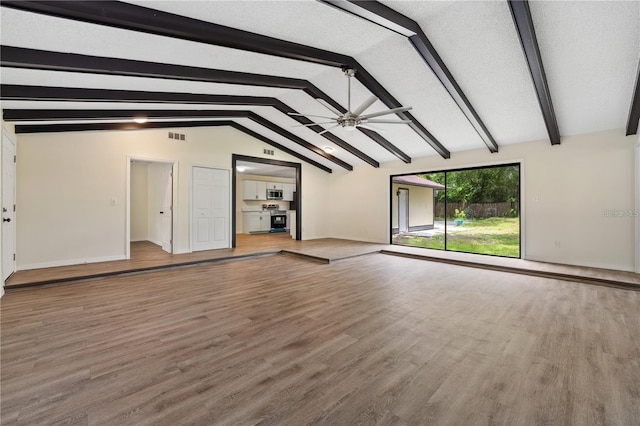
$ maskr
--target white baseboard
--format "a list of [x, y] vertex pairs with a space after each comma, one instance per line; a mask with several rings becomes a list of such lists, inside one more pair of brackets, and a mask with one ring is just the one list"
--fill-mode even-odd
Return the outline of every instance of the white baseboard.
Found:
[[28, 270], [46, 268], [63, 266], [78, 265], [90, 263], [95, 263], [109, 261], [124, 260], [126, 259], [125, 255], [117, 255], [115, 256], [108, 256], [95, 258], [81, 259], [73, 259], [39, 263], [20, 265], [17, 268], [17, 270]]
[[524, 260], [547, 263], [551, 263], [560, 265], [577, 266], [593, 268], [605, 269], [618, 271], [625, 272], [634, 272], [634, 267], [632, 266], [613, 265], [601, 263], [595, 263], [591, 264], [575, 262], [573, 263], [563, 262], [546, 259], [538, 258], [534, 256], [530, 256], [522, 259]]
[[4, 296], [5, 293], [4, 288], [4, 284], [1, 288], [0, 286], [0, 297], [1, 299], [3, 295]]

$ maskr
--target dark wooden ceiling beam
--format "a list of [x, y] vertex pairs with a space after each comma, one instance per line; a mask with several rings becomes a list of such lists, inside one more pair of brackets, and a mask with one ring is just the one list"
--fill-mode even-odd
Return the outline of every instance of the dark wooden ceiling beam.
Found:
[[[121, 119], [130, 120], [134, 117], [142, 117], [150, 119], [171, 119], [234, 118], [247, 118], [291, 141], [312, 151], [319, 155], [329, 159], [347, 170], [353, 170], [351, 165], [325, 152], [321, 149], [259, 115], [251, 111], [239, 110], [144, 110], [140, 109], [132, 110], [75, 110], [55, 109], [49, 110], [35, 109], [5, 109], [3, 113], [4, 119], [9, 122], [71, 120], [106, 120]], [[41, 124], [21, 127], [21, 133], [26, 133], [25, 129], [43, 132], [84, 131], [95, 130], [125, 130], [147, 128], [185, 127], [201, 127], [206, 126], [213, 121], [162, 121], [164, 122], [132, 123], [83, 123], [61, 124]]]
[[[187, 104], [255, 106], [271, 106], [284, 113], [296, 111], [275, 98], [246, 96], [159, 92], [132, 91], [120, 90], [74, 88], [13, 85], [0, 85], [0, 99], [7, 100], [91, 101], [108, 102], [170, 103]], [[304, 141], [304, 146], [335, 163], [348, 170], [354, 169], [351, 165], [325, 152], [314, 145], [298, 137], [297, 142]], [[380, 166], [378, 162], [365, 154], [342, 141], [332, 134], [330, 138], [337, 146], [339, 141], [351, 148], [352, 151], [369, 160], [376, 167]], [[313, 123], [305, 117], [296, 117], [301, 124]]]
[[49, 51], [1, 45], [0, 50], [0, 66], [27, 69], [59, 71], [154, 78], [245, 85], [303, 90], [309, 85], [308, 81], [301, 79], [250, 73], [162, 63], [106, 57]]
[[[341, 111], [346, 112], [338, 103], [307, 80], [258, 74], [165, 64], [160, 63], [47, 51], [7, 46], [0, 46], [0, 66], [29, 69], [103, 74], [206, 82], [215, 83], [245, 85], [302, 90], [315, 99], [322, 99]], [[411, 163], [411, 158], [383, 137], [374, 132], [358, 130], [406, 163]], [[336, 136], [326, 133], [324, 137], [347, 151], [351, 151], [351, 146]], [[362, 157], [354, 150], [352, 153], [375, 167], [380, 166], [370, 158]], [[309, 120], [305, 121], [304, 117], [292, 117], [302, 124], [310, 124]], [[320, 126], [310, 126], [317, 134], [325, 130]]]
[[[353, 68], [357, 70], [356, 78], [360, 81], [389, 108], [402, 107], [353, 57], [220, 25], [131, 4], [114, 1], [92, 1], [88, 2], [68, 1], [20, 1], [4, 0], [0, 5], [20, 10], [130, 30], [232, 48], [340, 68]], [[450, 157], [449, 151], [410, 114], [398, 114], [401, 118], [413, 121], [412, 128], [445, 159]]]
[[[359, 63], [355, 62], [354, 66], [357, 71], [354, 76], [368, 88], [373, 88], [372, 92], [384, 103], [391, 108], [402, 106], [390, 93], [367, 72]], [[411, 121], [408, 125], [436, 151], [440, 155], [446, 159], [450, 158], [450, 152], [411, 114], [408, 112], [401, 112], [396, 114], [402, 119]]]
[[512, 16], [530, 72], [550, 141], [552, 145], [559, 145], [561, 142], [560, 134], [555, 114], [543, 64], [532, 19], [531, 14], [527, 0], [508, 0]]
[[137, 117], [155, 119], [185, 119], [220, 118], [248, 118], [250, 111], [244, 110], [166, 110], [144, 109], [82, 109], [78, 110], [66, 109], [3, 109], [3, 120], [10, 122], [39, 121], [60, 121], [83, 120], [112, 120], [116, 119], [129, 120], [133, 117]]
[[636, 78], [635, 87], [632, 98], [630, 107], [629, 112], [626, 129], [626, 135], [632, 135], [638, 133], [638, 127], [640, 119], [640, 63], [638, 69], [638, 73]]
[[15, 128], [17, 134], [30, 133], [61, 132], [78, 131], [87, 131], [91, 130], [98, 131], [114, 131], [137, 130], [169, 128], [210, 127], [230, 126], [281, 151], [310, 164], [328, 173], [332, 173], [331, 169], [313, 160], [254, 131], [249, 129], [234, 121], [224, 120], [214, 120], [216, 121], [164, 122], [130, 123], [87, 123], [65, 124], [25, 125], [16, 125]]
[[448, 92], [488, 148], [493, 153], [498, 152], [498, 145], [459, 85], [421, 28], [419, 24], [402, 14], [377, 1], [329, 0], [321, 0], [321, 1], [338, 9], [355, 15], [407, 37], [418, 53]]

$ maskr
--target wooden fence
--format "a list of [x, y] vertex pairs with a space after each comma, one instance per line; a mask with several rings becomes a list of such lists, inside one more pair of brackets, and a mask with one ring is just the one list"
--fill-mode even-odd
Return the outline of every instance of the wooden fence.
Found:
[[[517, 216], [519, 213], [518, 203], [502, 202], [504, 203], [473, 203], [469, 204], [461, 203], [455, 203], [449, 202], [447, 205], [447, 217], [451, 219], [455, 218], [455, 209], [464, 211], [468, 219], [475, 219], [495, 217], [501, 217], [505, 216], [510, 217]], [[437, 202], [435, 210], [435, 216], [441, 218], [445, 216], [445, 203]], [[515, 214], [511, 211], [515, 208]]]

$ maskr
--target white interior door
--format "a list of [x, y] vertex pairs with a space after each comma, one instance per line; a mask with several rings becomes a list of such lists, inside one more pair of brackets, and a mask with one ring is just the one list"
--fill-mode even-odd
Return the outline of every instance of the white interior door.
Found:
[[168, 253], [172, 253], [172, 239], [173, 231], [172, 227], [173, 223], [173, 174], [172, 165], [168, 165], [163, 171], [162, 175], [163, 187], [163, 201], [161, 213], [162, 241], [162, 249]]
[[408, 206], [409, 198], [409, 193], [408, 189], [398, 189], [398, 217], [399, 233], [408, 232], [409, 214], [409, 204]]
[[15, 169], [15, 145], [13, 141], [3, 133], [2, 138], [2, 242], [2, 277], [3, 283], [15, 270]]
[[192, 172], [192, 251], [226, 248], [230, 247], [230, 178], [228, 170], [200, 167], [194, 166]]

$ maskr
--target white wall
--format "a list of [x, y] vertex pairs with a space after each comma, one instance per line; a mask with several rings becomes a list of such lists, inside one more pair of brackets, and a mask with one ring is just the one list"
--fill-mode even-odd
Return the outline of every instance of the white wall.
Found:
[[131, 199], [130, 214], [130, 225], [131, 241], [149, 241], [148, 222], [148, 163], [132, 162], [130, 178], [131, 186], [130, 201]]
[[[167, 138], [167, 130], [56, 133], [52, 134], [18, 134], [18, 178], [17, 262], [19, 269], [80, 263], [124, 258], [126, 235], [126, 176], [128, 157], [141, 158], [178, 163], [177, 189], [178, 200], [173, 213], [177, 216], [177, 225], [174, 231], [174, 252], [189, 252], [190, 225], [189, 221], [190, 179], [191, 166], [196, 165], [230, 169], [232, 153], [262, 158], [264, 148], [271, 147], [234, 129], [226, 127], [209, 128], [185, 128], [176, 130], [187, 135], [187, 141], [178, 141]], [[304, 239], [324, 237], [328, 228], [327, 217], [323, 212], [330, 174], [302, 162], [302, 179], [304, 191], [302, 205]], [[270, 158], [293, 162], [301, 162], [294, 157], [276, 150], [276, 155]]]
[[[302, 169], [303, 239], [332, 237], [384, 243], [388, 242], [390, 216], [389, 175], [422, 172], [469, 166], [522, 162], [523, 196], [523, 252], [526, 259], [634, 271], [636, 255], [635, 217], [605, 217], [604, 210], [635, 210], [635, 171], [634, 148], [638, 136], [625, 137], [622, 129], [564, 138], [561, 146], [552, 146], [545, 140], [501, 147], [499, 154], [491, 154], [485, 149], [456, 153], [448, 161], [436, 156], [418, 158], [408, 165], [398, 161], [384, 164], [378, 169], [360, 165], [351, 172], [337, 170], [331, 175], [303, 162]], [[189, 187], [191, 164], [230, 169], [232, 153], [260, 157], [266, 145], [232, 128], [187, 128], [179, 131], [187, 134], [187, 142], [168, 140], [165, 130], [18, 135], [18, 181], [17, 244], [18, 268], [82, 262], [124, 257], [125, 227], [126, 169], [128, 156], [178, 163], [177, 227], [174, 231], [174, 244], [178, 253], [189, 251]], [[300, 161], [280, 152], [274, 158], [294, 162]]]
[[634, 210], [634, 146], [637, 136], [625, 137], [622, 129], [617, 130], [563, 138], [561, 146], [551, 146], [548, 141], [541, 141], [502, 146], [498, 154], [491, 154], [485, 149], [456, 153], [448, 160], [433, 156], [416, 159], [408, 165], [398, 161], [384, 164], [378, 169], [367, 167], [356, 167], [353, 172], [333, 173], [331, 188], [331, 236], [388, 244], [389, 208], [389, 176], [393, 174], [424, 172], [479, 165], [509, 163], [522, 161], [524, 254], [526, 259], [633, 271], [635, 252], [634, 217], [606, 217], [604, 210]]

